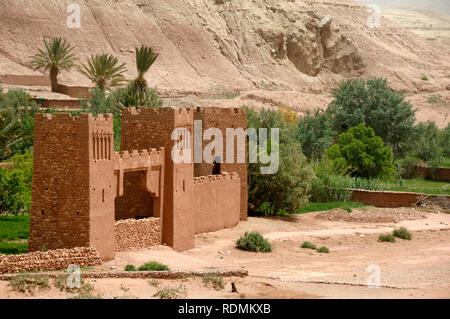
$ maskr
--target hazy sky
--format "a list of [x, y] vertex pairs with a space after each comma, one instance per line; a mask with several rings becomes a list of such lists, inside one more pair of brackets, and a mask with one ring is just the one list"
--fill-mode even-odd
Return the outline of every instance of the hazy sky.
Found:
[[437, 12], [442, 13], [450, 14], [450, 0], [355, 0], [358, 2], [364, 4], [378, 4], [382, 8], [388, 9], [389, 8], [412, 8], [432, 10]]

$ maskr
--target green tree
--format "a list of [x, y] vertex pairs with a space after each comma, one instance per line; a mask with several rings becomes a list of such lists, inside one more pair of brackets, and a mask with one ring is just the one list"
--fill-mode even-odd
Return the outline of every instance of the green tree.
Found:
[[[267, 165], [260, 163], [248, 163], [248, 185], [249, 213], [255, 215], [263, 215], [292, 214], [298, 209], [304, 206], [308, 201], [308, 192], [311, 186], [311, 182], [314, 176], [312, 169], [306, 164], [306, 159], [301, 150], [301, 146], [294, 138], [295, 130], [295, 126], [282, 120], [282, 113], [267, 109], [263, 109], [258, 112], [248, 108], [247, 113], [248, 128], [255, 128], [257, 132], [261, 128], [271, 129], [276, 128], [280, 129], [280, 139], [279, 144], [269, 138], [266, 145], [268, 153], [278, 151], [279, 153], [279, 168], [277, 174], [261, 174], [261, 167]], [[264, 150], [260, 146], [258, 153]]]
[[330, 147], [326, 152], [327, 157], [331, 160], [336, 169], [344, 170], [351, 175], [368, 178], [377, 178], [390, 179], [395, 176], [395, 167], [393, 164], [393, 158], [391, 149], [385, 145], [380, 137], [376, 136], [374, 130], [364, 124], [361, 124], [352, 128], [345, 133], [339, 135], [337, 143]]
[[145, 75], [146, 73], [154, 63], [158, 57], [160, 53], [156, 53], [151, 47], [142, 46], [139, 48], [136, 47], [136, 64], [138, 75], [135, 81], [135, 87], [137, 90], [138, 94], [144, 94], [148, 87], [147, 82], [145, 79]]
[[78, 67], [78, 71], [90, 79], [101, 90], [108, 89], [112, 87], [120, 86], [126, 82], [124, 75], [122, 75], [126, 72], [125, 64], [119, 64], [118, 58], [108, 54], [102, 54], [98, 55], [92, 55], [86, 60], [86, 64], [82, 64]]
[[10, 90], [5, 94], [0, 87], [0, 162], [17, 153], [22, 153], [32, 148], [33, 144], [34, 118], [34, 114], [38, 111], [38, 107], [29, 94], [22, 90]]
[[442, 147], [442, 133], [434, 122], [430, 121], [424, 123], [420, 123], [415, 127], [414, 142], [413, 144], [414, 146], [412, 153], [414, 156], [427, 163], [431, 161], [440, 162], [444, 154], [444, 150]]
[[29, 153], [22, 155], [16, 155], [8, 160], [8, 167], [0, 167], [0, 215], [4, 215], [8, 214], [15, 215], [23, 213], [28, 213], [30, 208], [31, 202], [32, 165], [33, 165], [32, 155]]
[[334, 128], [339, 134], [359, 124], [364, 123], [374, 129], [376, 135], [381, 137], [392, 149], [395, 156], [397, 157], [405, 154], [410, 146], [414, 129], [415, 115], [415, 111], [410, 103], [405, 100], [405, 96], [399, 92], [393, 91], [388, 87], [387, 80], [382, 78], [370, 79], [365, 82], [358, 79], [346, 80], [336, 89], [332, 90], [332, 94], [334, 99], [330, 104], [328, 110], [329, 114], [333, 117], [334, 124]]
[[303, 153], [309, 160], [320, 159], [322, 156], [325, 150], [331, 146], [336, 133], [333, 129], [333, 120], [329, 114], [321, 110], [317, 110], [316, 112], [312, 113], [308, 110], [305, 116], [298, 121], [296, 135], [302, 146]]
[[58, 76], [61, 71], [69, 71], [75, 66], [76, 60], [76, 55], [72, 52], [74, 48], [69, 45], [66, 41], [60, 37], [55, 37], [49, 40], [44, 39], [44, 49], [38, 49], [39, 53], [31, 57], [30, 58], [30, 65], [33, 70], [39, 70], [43, 72], [50, 71], [51, 88], [52, 92], [58, 92], [59, 87], [58, 80]]

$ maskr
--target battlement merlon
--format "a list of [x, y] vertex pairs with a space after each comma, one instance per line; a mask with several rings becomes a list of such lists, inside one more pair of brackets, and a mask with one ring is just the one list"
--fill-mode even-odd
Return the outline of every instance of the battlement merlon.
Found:
[[234, 172], [229, 173], [227, 172], [223, 172], [222, 174], [218, 175], [212, 175], [196, 177], [194, 179], [194, 184], [208, 184], [218, 182], [234, 180], [236, 181], [240, 181], [240, 179], [238, 173]]
[[178, 108], [172, 107], [163, 107], [156, 109], [141, 107], [137, 109], [134, 106], [129, 108], [124, 108], [122, 112], [123, 120], [144, 121], [161, 121], [172, 122], [174, 126], [193, 125], [193, 108], [185, 107]]
[[143, 150], [134, 150], [131, 152], [126, 151], [122, 152], [114, 152], [113, 158], [115, 170], [136, 170], [153, 167], [160, 166], [164, 165], [164, 148], [163, 147], [157, 149]]
[[86, 124], [90, 127], [97, 128], [101, 128], [105, 130], [112, 131], [113, 129], [113, 114], [100, 114], [95, 116], [89, 113], [82, 113], [78, 116], [73, 116], [69, 113], [57, 113], [53, 114], [47, 113], [35, 113], [35, 121], [42, 123], [53, 123], [82, 124]]

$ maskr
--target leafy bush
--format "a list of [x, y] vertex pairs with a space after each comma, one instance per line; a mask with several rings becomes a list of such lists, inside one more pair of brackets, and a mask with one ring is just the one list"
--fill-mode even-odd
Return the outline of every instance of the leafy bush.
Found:
[[334, 167], [344, 170], [351, 175], [368, 178], [377, 178], [390, 179], [395, 176], [395, 167], [393, 164], [393, 156], [390, 148], [385, 146], [381, 138], [377, 136], [372, 128], [361, 123], [360, 125], [353, 127], [347, 132], [341, 134], [338, 138], [338, 142], [329, 148], [326, 152], [327, 157], [332, 160]]
[[[260, 162], [248, 164], [248, 191], [249, 213], [255, 215], [266, 215], [289, 214], [295, 213], [295, 210], [305, 205], [308, 201], [308, 192], [311, 186], [311, 181], [314, 175], [311, 169], [307, 166], [306, 159], [301, 151], [301, 145], [295, 141], [294, 134], [295, 126], [283, 121], [280, 112], [263, 109], [259, 112], [249, 109], [247, 110], [248, 127], [256, 129], [257, 133], [260, 128], [265, 128], [269, 129], [276, 128], [280, 129], [279, 140], [279, 144], [269, 139], [266, 141], [267, 153], [279, 151], [279, 166], [276, 174], [261, 174], [261, 168], [267, 165]], [[259, 153], [263, 151], [262, 146], [256, 151]]]
[[327, 246], [323, 246], [319, 248], [316, 250], [316, 251], [320, 253], [328, 253], [330, 252], [329, 248], [325, 247]]
[[134, 265], [130, 264], [129, 264], [125, 266], [124, 270], [127, 271], [136, 271], [136, 267]]
[[138, 268], [138, 271], [168, 271], [169, 269], [169, 267], [163, 264], [153, 261], [151, 262], [149, 262], [142, 265]]
[[362, 123], [373, 128], [376, 135], [381, 137], [392, 149], [396, 157], [403, 155], [410, 147], [410, 143], [413, 138], [413, 127], [415, 120], [415, 111], [410, 103], [405, 101], [405, 97], [402, 93], [393, 91], [388, 87], [387, 80], [382, 78], [370, 79], [365, 82], [359, 79], [353, 80], [346, 80], [336, 89], [332, 90], [334, 99], [330, 104], [327, 111], [334, 118], [334, 129], [339, 133], [345, 132], [349, 129]]
[[0, 216], [8, 214], [15, 215], [28, 213], [31, 205], [32, 164], [32, 155], [28, 153], [24, 155], [16, 155], [9, 160], [7, 168], [0, 167]]
[[316, 249], [316, 246], [312, 243], [308, 241], [304, 241], [301, 246], [301, 248], [315, 249], [314, 250]]
[[321, 110], [318, 110], [312, 114], [308, 110], [305, 116], [298, 121], [296, 135], [300, 143], [301, 143], [303, 152], [309, 160], [321, 158], [325, 150], [333, 144], [333, 140], [337, 133], [333, 129], [333, 120], [329, 114]]
[[385, 235], [386, 234], [383, 234], [379, 236], [378, 239], [381, 242], [390, 242], [392, 243], [396, 241], [394, 236], [389, 234]]
[[349, 201], [351, 198], [352, 191], [348, 190], [348, 179], [346, 176], [332, 175], [327, 176], [321, 176], [317, 178], [312, 181], [312, 185], [310, 193], [310, 201], [315, 202], [342, 202]]
[[272, 251], [272, 247], [270, 243], [260, 234], [258, 232], [254, 232], [250, 233], [246, 232], [236, 243], [236, 246], [241, 249], [249, 251], [258, 252], [270, 252]]
[[398, 238], [409, 240], [411, 240], [412, 236], [412, 234], [404, 227], [399, 228], [401, 229], [395, 229], [393, 232], [393, 236], [397, 237]]

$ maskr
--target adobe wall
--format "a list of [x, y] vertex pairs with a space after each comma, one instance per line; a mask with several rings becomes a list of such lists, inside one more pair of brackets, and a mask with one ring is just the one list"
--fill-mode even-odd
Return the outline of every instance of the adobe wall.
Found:
[[69, 86], [61, 84], [60, 84], [58, 89], [58, 93], [64, 94], [74, 98], [79, 98], [86, 99], [90, 97], [91, 95], [89, 91], [90, 87], [73, 86]]
[[51, 84], [49, 76], [43, 75], [20, 75], [8, 74], [1, 77], [0, 78], [0, 83], [5, 84], [13, 85], [32, 86], [51, 86]]
[[45, 99], [35, 98], [36, 103], [42, 108], [59, 109], [67, 108], [72, 110], [76, 110], [80, 109], [81, 105], [81, 104], [80, 100], [68, 100], [64, 99], [60, 100], [54, 99]]
[[[162, 230], [163, 242], [179, 251], [194, 248], [194, 219], [192, 214], [193, 164], [186, 163], [176, 164], [171, 160], [171, 153], [175, 143], [171, 139], [171, 135], [174, 129], [184, 127], [193, 132], [193, 110], [182, 108], [178, 109], [165, 107], [156, 110], [145, 108], [136, 109], [132, 108], [124, 109], [122, 115], [122, 125], [121, 150], [147, 149], [161, 147], [165, 147], [164, 194], [163, 202], [164, 212], [162, 219]], [[125, 193], [129, 193], [133, 203], [137, 204], [140, 200], [136, 195], [132, 195], [132, 189], [124, 189]]]
[[194, 178], [194, 198], [195, 230], [196, 234], [200, 233], [216, 231], [225, 228], [233, 227], [239, 223], [240, 219], [240, 193], [241, 193], [239, 176], [235, 173], [230, 174], [224, 173], [221, 175], [213, 175]]
[[89, 246], [90, 241], [89, 234], [90, 189], [89, 184], [89, 126], [88, 115], [84, 114], [74, 119], [68, 114], [41, 114], [37, 113], [35, 119], [33, 169], [32, 200], [30, 220], [29, 251], [39, 251], [43, 249], [53, 249]]
[[0, 255], [0, 273], [12, 273], [38, 271], [46, 271], [66, 269], [68, 266], [74, 264], [83, 267], [99, 265], [103, 262], [95, 248], [85, 248], [60, 249], [43, 252], [38, 251], [20, 255]]
[[387, 207], [391, 208], [402, 207], [409, 207], [413, 206], [423, 198], [426, 196], [428, 199], [431, 198], [446, 197], [450, 198], [450, 196], [442, 195], [429, 195], [418, 193], [399, 192], [391, 191], [380, 191], [358, 190], [353, 190], [352, 196], [352, 200], [364, 203], [364, 204], [379, 207]]
[[161, 227], [160, 218], [145, 218], [147, 219], [136, 220], [134, 219], [122, 220], [115, 223], [115, 244], [117, 252], [124, 251], [129, 251], [146, 248], [161, 244]]
[[95, 247], [101, 256], [106, 259], [110, 259], [114, 257], [115, 246], [114, 241], [114, 201], [118, 182], [114, 178], [114, 167], [112, 159], [113, 149], [113, 120], [112, 115], [101, 115], [94, 117], [90, 114], [81, 114], [78, 118], [66, 113], [50, 115], [37, 113], [35, 117], [35, 141], [34, 146], [32, 200], [30, 222], [29, 251], [34, 251], [64, 248], [83, 247]]
[[[223, 138], [223, 153], [224, 158], [221, 166], [222, 172], [237, 172], [241, 181], [240, 210], [240, 220], [246, 220], [248, 215], [247, 210], [248, 195], [247, 184], [247, 145], [246, 136], [244, 141], [245, 145], [245, 163], [237, 163], [237, 138], [235, 137], [234, 163], [226, 163], [226, 145], [227, 141], [226, 128], [241, 128], [245, 130], [247, 129], [246, 110], [243, 108], [198, 107], [196, 107], [194, 113], [194, 120], [202, 120], [202, 135], [208, 128], [217, 128], [222, 132]], [[212, 174], [213, 164], [206, 163], [203, 158], [203, 163], [194, 164], [194, 173], [196, 177], [205, 176]], [[203, 141], [202, 149], [212, 141]]]
[[438, 181], [450, 182], [450, 168], [441, 167], [437, 169], [436, 173], [434, 174], [433, 175], [433, 170], [427, 167], [420, 166], [416, 166], [415, 169], [415, 173], [420, 177], [433, 179], [433, 178]]

